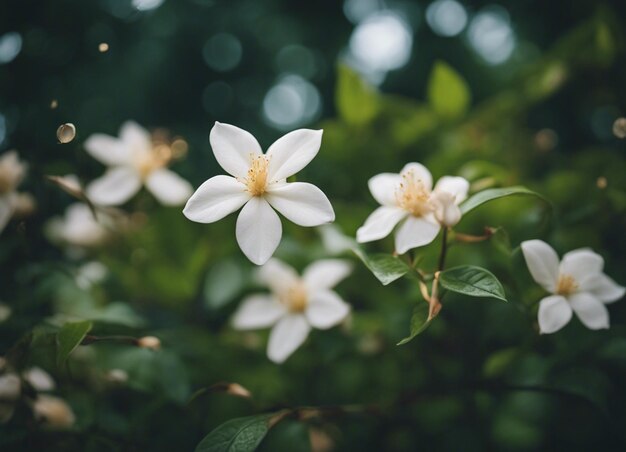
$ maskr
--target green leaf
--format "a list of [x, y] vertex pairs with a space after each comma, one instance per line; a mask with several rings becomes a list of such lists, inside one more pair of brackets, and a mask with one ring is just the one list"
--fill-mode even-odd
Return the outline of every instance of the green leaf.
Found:
[[428, 321], [429, 307], [428, 303], [424, 302], [420, 302], [414, 309], [411, 319], [410, 328], [410, 335], [400, 341], [397, 345], [403, 345], [409, 342], [428, 327], [432, 321], [432, 319]]
[[338, 65], [338, 76], [336, 94], [336, 104], [339, 114], [346, 122], [356, 125], [364, 125], [371, 121], [377, 114], [380, 108], [378, 94], [374, 88], [369, 85], [355, 72], [351, 68], [344, 64]]
[[438, 60], [435, 64], [430, 76], [427, 87], [427, 95], [428, 101], [435, 112], [441, 117], [447, 119], [454, 119], [464, 115], [469, 106], [471, 96], [469, 88], [466, 82], [459, 73], [446, 63]]
[[367, 255], [361, 248], [354, 248], [353, 252], [362, 260], [365, 265], [383, 285], [387, 285], [403, 276], [410, 271], [410, 267], [406, 263], [396, 256], [380, 253]]
[[77, 322], [69, 322], [63, 325], [63, 326], [57, 335], [57, 365], [62, 366], [69, 356], [80, 344], [87, 334], [91, 329], [93, 325], [91, 321], [81, 321]]
[[500, 282], [492, 273], [485, 269], [477, 266], [466, 265], [455, 267], [440, 273], [439, 278], [441, 286], [451, 291], [475, 297], [489, 297], [507, 301], [504, 290]]
[[547, 202], [547, 200], [541, 195], [522, 186], [512, 186], [512, 187], [488, 189], [478, 192], [462, 203], [460, 207], [461, 211], [464, 215], [481, 205], [490, 201], [504, 197], [524, 195], [537, 197]]
[[284, 416], [285, 412], [269, 413], [233, 419], [222, 424], [212, 431], [200, 442], [196, 448], [196, 452], [246, 452], [255, 450], [273, 425]]

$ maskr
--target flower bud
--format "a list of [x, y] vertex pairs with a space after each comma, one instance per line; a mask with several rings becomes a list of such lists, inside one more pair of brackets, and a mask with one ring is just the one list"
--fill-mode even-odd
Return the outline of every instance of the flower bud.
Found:
[[161, 346], [161, 342], [160, 341], [157, 337], [151, 336], [146, 336], [137, 340], [137, 345], [141, 348], [146, 348], [152, 350], [159, 350]]
[[52, 429], [66, 429], [72, 426], [75, 422], [75, 416], [70, 406], [63, 400], [57, 397], [46, 395], [39, 395], [35, 401], [33, 407], [35, 418], [42, 422], [43, 425]]
[[434, 215], [438, 222], [444, 226], [451, 227], [456, 225], [461, 220], [461, 212], [458, 206], [455, 202], [455, 196], [446, 192], [439, 192], [437, 193], [433, 193], [432, 200], [434, 207]]
[[42, 369], [38, 367], [33, 367], [21, 373], [23, 377], [36, 391], [52, 391], [55, 387], [55, 383], [51, 376], [47, 372]]
[[76, 132], [75, 126], [71, 123], [65, 123], [58, 127], [57, 132], [57, 138], [60, 144], [65, 144], [71, 142], [75, 138]]

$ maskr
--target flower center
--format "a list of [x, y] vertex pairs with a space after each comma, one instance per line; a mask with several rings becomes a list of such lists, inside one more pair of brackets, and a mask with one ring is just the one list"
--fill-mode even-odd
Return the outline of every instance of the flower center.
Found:
[[305, 286], [301, 283], [297, 283], [285, 291], [281, 299], [290, 312], [294, 312], [295, 313], [304, 311], [306, 307], [308, 299], [306, 290]]
[[413, 171], [409, 171], [402, 175], [402, 181], [395, 193], [397, 202], [400, 207], [415, 216], [422, 216], [432, 211], [433, 207], [429, 201], [430, 193], [421, 180], [414, 177]]
[[265, 193], [267, 184], [269, 160], [265, 155], [260, 155], [255, 157], [251, 157], [251, 164], [244, 182], [249, 193], [254, 196], [260, 196]]
[[135, 161], [135, 165], [141, 176], [144, 180], [154, 171], [160, 168], [166, 167], [172, 159], [172, 152], [171, 147], [163, 143], [155, 143], [151, 149], [146, 152], [136, 153], [139, 155]]
[[575, 292], [578, 288], [578, 284], [572, 276], [565, 274], [560, 275], [557, 283], [556, 292], [557, 294], [566, 296], [571, 294]]

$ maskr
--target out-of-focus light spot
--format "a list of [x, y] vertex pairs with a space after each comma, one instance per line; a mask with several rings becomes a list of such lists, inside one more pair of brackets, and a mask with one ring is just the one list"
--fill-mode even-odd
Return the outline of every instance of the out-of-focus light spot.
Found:
[[596, 184], [599, 189], [605, 189], [608, 185], [608, 180], [606, 179], [607, 178], [602, 176], [597, 178]]
[[50, 104], [50, 108], [52, 109], [56, 109], [58, 106], [58, 101], [55, 99], [53, 99]]
[[412, 30], [402, 17], [390, 11], [385, 11], [372, 14], [356, 27], [350, 39], [349, 49], [358, 67], [370, 72], [384, 72], [403, 67], [409, 60], [413, 43]]
[[437, 0], [429, 5], [426, 11], [426, 18], [427, 22], [433, 31], [440, 36], [449, 37], [455, 36], [462, 32], [467, 24], [468, 17], [465, 8], [458, 2], [454, 0]]
[[507, 11], [500, 7], [496, 6], [489, 6], [477, 13], [473, 18], [470, 23], [468, 31], [468, 39], [471, 46], [486, 63], [494, 65], [500, 64], [506, 61], [512, 54], [516, 44], [515, 36], [509, 22], [509, 17]]
[[234, 94], [233, 96], [233, 91], [230, 85], [223, 81], [216, 81], [211, 83], [204, 89], [202, 97], [203, 107], [210, 114], [217, 117], [221, 116], [228, 112], [232, 105]]
[[6, 120], [4, 116], [0, 112], [0, 146], [3, 143], [6, 136], [6, 128], [7, 130], [6, 124]]
[[613, 124], [613, 134], [618, 138], [622, 139], [626, 138], [626, 118], [622, 117], [621, 117], [617, 119], [616, 119]]
[[104, 42], [102, 43], [100, 43], [98, 47], [99, 52], [104, 53], [108, 51], [109, 49], [109, 44]]
[[343, 3], [343, 13], [345, 14], [349, 21], [356, 25], [368, 16], [374, 13], [383, 9], [383, 2], [380, 0], [345, 0]]
[[58, 127], [57, 132], [57, 138], [60, 144], [65, 144], [71, 142], [75, 138], [76, 132], [75, 126], [71, 123], [65, 123]]
[[181, 158], [187, 154], [189, 146], [186, 140], [179, 137], [174, 139], [174, 140], [171, 144], [171, 148], [172, 156], [175, 160]]
[[0, 64], [5, 64], [10, 62], [14, 60], [20, 52], [22, 48], [22, 38], [20, 34], [16, 32], [8, 32], [0, 37]]
[[217, 71], [224, 72], [232, 70], [240, 63], [242, 55], [242, 46], [239, 40], [234, 35], [226, 33], [219, 33], [210, 38], [205, 45], [203, 49], [203, 57], [208, 66]]
[[163, 0], [132, 0], [131, 5], [136, 9], [140, 11], [145, 11], [155, 9], [159, 7], [165, 1]]
[[316, 75], [317, 69], [315, 56], [312, 51], [305, 47], [300, 45], [288, 45], [280, 50], [276, 57], [276, 66], [279, 72], [284, 73], [291, 73], [300, 75], [303, 77], [309, 79]]
[[558, 136], [554, 130], [547, 128], [538, 131], [535, 135], [535, 145], [538, 150], [542, 152], [548, 152], [555, 148], [558, 143]]
[[301, 77], [296, 75], [289, 75], [284, 77], [274, 86], [267, 93], [263, 102], [263, 114], [268, 124], [280, 130], [286, 130], [297, 126], [301, 126], [316, 120], [321, 112], [321, 97], [316, 87]]

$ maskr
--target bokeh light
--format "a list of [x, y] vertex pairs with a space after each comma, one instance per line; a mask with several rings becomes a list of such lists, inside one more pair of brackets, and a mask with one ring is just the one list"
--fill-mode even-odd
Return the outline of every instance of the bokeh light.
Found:
[[467, 24], [468, 18], [465, 8], [458, 2], [454, 0], [437, 0], [429, 5], [426, 11], [426, 19], [433, 32], [441, 36], [448, 37], [452, 37], [457, 35], [463, 31]]
[[203, 49], [203, 57], [208, 66], [217, 71], [222, 72], [226, 72], [232, 70], [240, 63], [242, 56], [242, 45], [238, 38], [231, 34], [227, 33], [218, 33], [208, 40]]
[[380, 0], [345, 0], [343, 7], [344, 13], [347, 19], [354, 24], [357, 24], [375, 12], [383, 9], [383, 2]]
[[136, 9], [140, 11], [145, 11], [155, 9], [159, 7], [165, 1], [163, 0], [132, 0], [132, 6]]
[[5, 64], [10, 62], [14, 60], [20, 52], [22, 48], [22, 38], [20, 34], [16, 32], [8, 32], [0, 37], [0, 64]]
[[470, 23], [468, 31], [468, 39], [471, 46], [482, 59], [489, 64], [496, 65], [505, 62], [511, 55], [515, 49], [516, 41], [514, 33], [510, 24], [508, 12], [501, 7], [493, 5], [483, 9], [474, 16]]
[[312, 122], [318, 118], [321, 111], [322, 102], [319, 92], [315, 86], [303, 78], [297, 75], [288, 75], [281, 78], [278, 83], [271, 88], [267, 93], [263, 101], [263, 116], [268, 124], [280, 130], [285, 130], [307, 124]]

